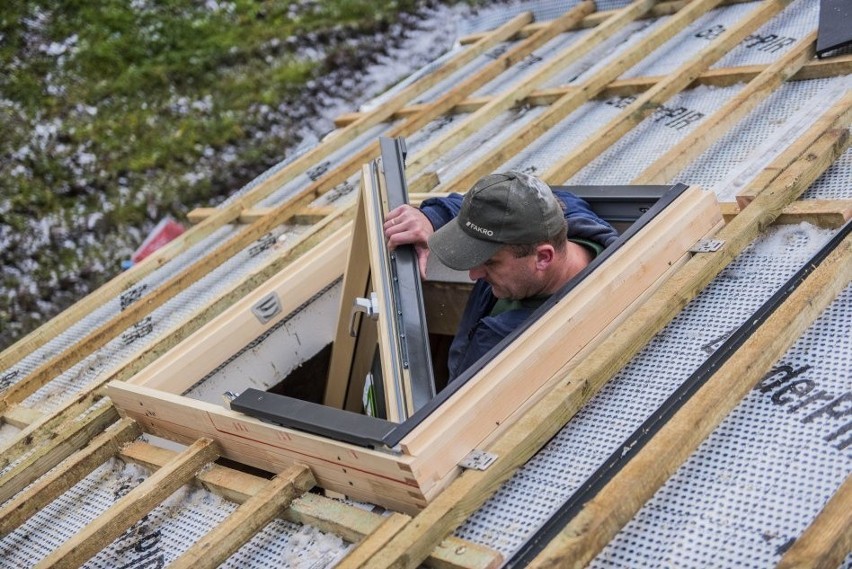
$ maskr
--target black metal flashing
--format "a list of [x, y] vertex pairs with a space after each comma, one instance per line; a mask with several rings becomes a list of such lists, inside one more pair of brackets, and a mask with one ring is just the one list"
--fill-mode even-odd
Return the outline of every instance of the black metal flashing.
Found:
[[231, 409], [268, 422], [365, 447], [374, 447], [376, 441], [380, 441], [396, 428], [397, 424], [384, 420], [286, 396], [267, 392], [249, 387], [230, 403]]
[[852, 221], [846, 223], [832, 239], [822, 248], [743, 324], [638, 428], [617, 449], [560, 508], [522, 547], [503, 567], [526, 567], [547, 545], [606, 485], [647, 443], [751, 336], [849, 234], [852, 229]]

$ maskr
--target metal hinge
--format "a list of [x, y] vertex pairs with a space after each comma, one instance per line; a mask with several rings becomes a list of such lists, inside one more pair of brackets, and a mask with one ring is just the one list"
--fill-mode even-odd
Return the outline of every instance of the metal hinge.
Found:
[[699, 253], [714, 252], [719, 250], [723, 246], [725, 242], [724, 240], [710, 239], [705, 239], [697, 242], [694, 246], [689, 249], [689, 251], [695, 253]]
[[350, 313], [349, 328], [350, 336], [357, 337], [358, 333], [355, 325], [356, 319], [356, 314], [362, 313], [374, 320], [378, 320], [379, 314], [378, 298], [376, 293], [372, 292], [369, 299], [360, 297], [356, 297], [353, 301], [353, 305]]
[[498, 459], [497, 455], [485, 451], [474, 449], [459, 462], [459, 466], [466, 469], [485, 470]]

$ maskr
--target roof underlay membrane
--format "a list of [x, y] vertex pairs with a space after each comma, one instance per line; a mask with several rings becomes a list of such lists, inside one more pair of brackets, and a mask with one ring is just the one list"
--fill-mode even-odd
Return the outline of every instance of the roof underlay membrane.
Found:
[[[593, 567], [766, 567], [776, 565], [815, 521], [852, 471], [852, 286], [846, 284], [803, 334], [799, 334], [766, 374], [589, 562]], [[459, 525], [448, 526], [445, 533], [498, 552], [507, 563], [522, 565], [527, 545], [625, 442], [769, 300], [841, 230], [839, 223], [812, 224], [814, 217], [791, 218], [762, 231], [533, 456]], [[552, 184], [631, 184], [667, 153], [707, 131], [719, 115], [742, 98], [756, 74], [790, 54], [817, 29], [819, 2], [794, 0], [713, 60], [705, 76], [735, 68], [751, 70], [737, 79], [689, 82], [588, 160], [566, 169], [563, 162], [603, 136], [645, 89], [612, 88], [580, 104], [531, 143], [491, 170], [516, 169], [545, 175]], [[0, 431], [3, 456], [0, 490], [17, 468], [42, 451], [19, 444], [28, 427], [8, 417], [32, 414], [34, 424], [68, 407], [76, 397], [110, 379], [125, 379], [155, 359], [160, 345], [189, 322], [202, 323], [235, 299], [227, 295], [250, 275], [264, 273], [289, 243], [297, 243], [314, 228], [291, 221], [274, 227], [94, 349], [62, 366], [25, 398], [4, 404], [6, 420]], [[846, 105], [840, 130], [849, 130], [849, 56], [839, 52], [835, 71], [811, 58], [804, 72], [776, 85], [744, 115], [726, 123], [718, 136], [658, 184], [679, 182], [713, 191], [721, 203], [731, 202], [819, 125], [828, 110]], [[152, 472], [117, 458], [109, 459], [0, 540], [0, 566], [30, 567], [70, 540]], [[239, 224], [225, 224], [207, 233], [140, 280], [95, 303], [32, 349], [7, 350], [0, 364], [0, 380], [4, 389], [44, 372], [45, 363], [73, 351], [126, 310], [186, 272], [241, 231]], [[86, 567], [152, 567], [173, 562], [238, 507], [208, 487], [195, 485], [178, 490], [87, 561]], [[588, 86], [613, 64], [664, 28], [678, 12], [629, 22], [582, 57], [541, 79], [541, 73], [560, 54], [589, 40], [596, 27], [565, 31], [469, 95], [495, 99], [537, 80], [537, 88], [553, 90]], [[297, 313], [216, 369], [190, 391], [192, 397], [213, 401], [240, 376], [255, 374], [252, 386], [267, 388], [290, 370], [251, 364], [251, 359], [269, 361], [282, 351], [305, 360], [333, 339], [340, 285], [334, 282]], [[227, 567], [331, 567], [353, 550], [352, 535], [286, 515], [267, 524], [223, 564]], [[717, 39], [776, 1], [724, 3], [683, 24], [673, 36], [616, 77], [616, 83], [676, 77]], [[453, 183], [552, 109], [541, 101], [504, 109], [457, 144], [448, 144], [419, 170], [437, 174], [439, 192], [454, 189]], [[287, 181], [273, 185], [251, 207], [275, 208], [329, 173], [344, 168], [350, 157], [406, 121], [401, 114], [350, 137]], [[852, 212], [852, 150], [844, 149], [802, 193], [799, 201]], [[464, 21], [464, 35], [489, 31], [530, 9], [537, 23], [552, 21], [577, 3], [572, 1], [515, 2]], [[414, 160], [478, 112], [469, 106], [441, 115], [406, 136], [409, 158]], [[408, 101], [425, 107], [523, 39], [515, 37], [496, 46]], [[310, 205], [342, 210], [354, 203], [360, 174], [352, 169]], [[247, 199], [313, 149], [306, 147], [235, 193], [220, 209]], [[363, 107], [362, 114], [378, 108], [441, 66], [430, 65]], [[301, 319], [319, 330], [313, 340], [293, 337]], [[619, 10], [627, 1], [598, 1], [598, 12]], [[465, 42], [440, 59], [442, 63], [472, 45]], [[842, 567], [852, 567], [852, 557], [847, 550], [840, 556]]]

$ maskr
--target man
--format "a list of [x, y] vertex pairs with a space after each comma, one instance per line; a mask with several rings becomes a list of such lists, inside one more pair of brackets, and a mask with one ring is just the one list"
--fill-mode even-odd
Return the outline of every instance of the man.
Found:
[[539, 178], [518, 172], [510, 171], [487, 176], [479, 180], [463, 197], [458, 194], [425, 200], [419, 210], [405, 204], [388, 213], [383, 227], [390, 250], [405, 244], [413, 244], [418, 255], [421, 276], [425, 277], [426, 261], [431, 250], [444, 265], [457, 270], [467, 270], [475, 283], [449, 351], [449, 380], [454, 379], [520, 325], [530, 314], [578, 273], [604, 248], [617, 239], [618, 233], [589, 209], [589, 205], [569, 192], [554, 192]]

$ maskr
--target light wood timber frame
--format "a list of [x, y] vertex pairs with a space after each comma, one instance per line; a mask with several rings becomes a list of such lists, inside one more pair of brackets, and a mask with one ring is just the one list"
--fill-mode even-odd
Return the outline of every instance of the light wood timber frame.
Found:
[[816, 33], [812, 33], [802, 40], [780, 59], [768, 67], [752, 80], [739, 92], [712, 115], [701, 122], [698, 127], [657, 160], [631, 182], [635, 184], [647, 184], [664, 183], [673, 178], [691, 162], [714, 143], [766, 98], [782, 83], [797, 72], [806, 62], [814, 57], [816, 40]]
[[[607, 338], [594, 339], [581, 361], [568, 364], [550, 379], [541, 392], [553, 391], [536, 402], [530, 401], [507, 422], [514, 425], [486, 439], [481, 446], [499, 455], [499, 461], [486, 472], [467, 471], [454, 481], [448, 476], [437, 486], [448, 485], [444, 495], [436, 495], [424, 511], [402, 526], [377, 555], [373, 566], [415, 566], [418, 558], [442, 567], [447, 559], [434, 556], [459, 549], [469, 552], [472, 545], [447, 538], [446, 545], [436, 545], [451, 527], [459, 526], [493, 488], [497, 479], [508, 477], [517, 466], [526, 461], [552, 432], [590, 397], [607, 373], [647, 341], [665, 310], [669, 314], [705, 286], [704, 277], [730, 257], [769, 224], [806, 220], [835, 227], [850, 215], [847, 203], [787, 202], [795, 192], [801, 192], [846, 146], [843, 133], [836, 129], [849, 128], [840, 117], [831, 127], [822, 122], [823, 132], [805, 135], [788, 147], [787, 162], [777, 161], [751, 184], [758, 189], [768, 189], [770, 195], [740, 211], [732, 204], [722, 204], [726, 219], [733, 227], [723, 229], [718, 237], [731, 240], [717, 255], [698, 255], [677, 271], [670, 282], [661, 284], [663, 293], [649, 294], [649, 307], [638, 307], [640, 317], [625, 315], [625, 325], [616, 329], [617, 342]], [[12, 407], [8, 422], [23, 425], [35, 419], [0, 456], [0, 463], [5, 465], [32, 449], [45, 455], [57, 452], [42, 442], [62, 434], [67, 425], [79, 420], [75, 417], [101, 397], [100, 385], [85, 388], [57, 413], [50, 412], [38, 419], [38, 411]], [[322, 526], [354, 542], [371, 534], [381, 521], [376, 514], [337, 509], [339, 504], [310, 493], [294, 501], [282, 514], [288, 520]], [[830, 512], [835, 501], [844, 509], [848, 500], [848, 481], [826, 508], [826, 518], [814, 521], [814, 531], [801, 537], [782, 564], [815, 559], [801, 548], [829, 556], [828, 547], [844, 547], [848, 551], [848, 524], [845, 538], [821, 532], [844, 519]], [[217, 465], [196, 477], [206, 488], [239, 501], [248, 484], [245, 473], [226, 472]], [[172, 335], [109, 378], [128, 379], [192, 332], [198, 326], [189, 325], [177, 328]], [[766, 66], [705, 71], [691, 84], [729, 85], [735, 81], [749, 81], [765, 70]], [[790, 80], [848, 74], [851, 55], [807, 63]], [[607, 85], [599, 96], [642, 93], [665, 77], [616, 79]], [[548, 104], [569, 93], [570, 89], [535, 90], [523, 103]], [[247, 200], [243, 209], [228, 211], [233, 220], [249, 221], [270, 211], [253, 211]], [[59, 333], [50, 323], [25, 340], [35, 346]], [[491, 99], [465, 99], [452, 109], [473, 111]], [[17, 351], [8, 350], [0, 354], [0, 362], [12, 362], [28, 349], [24, 346]], [[687, 2], [662, 2], [653, 8], [651, 14], [664, 7], [672, 11], [683, 7]], [[427, 172], [432, 178], [423, 175], [411, 184], [433, 187], [436, 174]], [[584, 25], [596, 24], [611, 14], [599, 13], [584, 18]], [[406, 118], [411, 111], [422, 112], [423, 106], [404, 107], [392, 116]], [[289, 222], [300, 223], [299, 216], [311, 215], [310, 206], [297, 209]], [[145, 444], [135, 443], [123, 451], [126, 459]], [[154, 258], [167, 262], [170, 255], [162, 250]], [[174, 242], [185, 250], [192, 242]], [[212, 310], [197, 320], [214, 318]], [[228, 484], [239, 474], [240, 485]], [[136, 274], [136, 267], [118, 279]], [[266, 481], [261, 479], [254, 481], [258, 488]], [[14, 496], [13, 501], [26, 494], [27, 490]], [[725, 127], [733, 132], [737, 125], [731, 124]], [[460, 567], [480, 566], [461, 562]], [[0, 509], [0, 528], [5, 520]], [[32, 498], [43, 499], [38, 491]], [[80, 440], [94, 435], [86, 432]], [[141, 452], [135, 457], [143, 462]]]
[[[457, 473], [457, 462], [500, 424], [549, 377], [598, 334], [696, 242], [719, 223], [722, 217], [713, 195], [693, 187], [686, 190], [621, 247], [594, 274], [596, 278], [583, 281], [530, 328], [523, 341], [514, 342], [474, 378], [409, 433], [400, 445], [401, 454], [370, 450], [263, 422], [219, 407], [143, 386], [116, 382], [109, 385], [109, 396], [124, 414], [137, 420], [147, 432], [185, 443], [203, 436], [217, 440], [225, 457], [276, 473], [295, 461], [310, 465], [319, 486], [410, 514], [420, 509]], [[524, 354], [550, 345], [559, 341], [561, 355], [548, 362], [536, 362], [524, 373], [511, 361], [524, 362]], [[183, 358], [194, 361], [194, 351], [183, 351]], [[570, 339], [560, 332], [570, 322]], [[489, 405], [482, 404], [483, 396], [491, 397]], [[204, 343], [194, 342], [200, 351]], [[473, 418], [480, 425], [468, 425]]]
[[120, 447], [141, 435], [141, 431], [134, 421], [124, 418], [113, 428], [108, 429], [91, 439], [86, 447], [76, 452], [60, 467], [43, 476], [25, 490], [6, 502], [0, 510], [0, 536], [7, 535], [25, 522], [53, 500], [73, 486], [119, 451]]
[[[668, 0], [657, 3], [642, 19], [653, 19], [673, 14], [685, 7], [692, 0]], [[597, 26], [613, 14], [617, 10], [607, 10], [593, 13], [583, 19], [579, 26], [582, 28], [588, 28]], [[535, 22], [525, 26], [519, 31], [518, 36], [523, 37], [530, 35], [540, 28], [544, 24]], [[459, 40], [462, 45], [476, 41], [482, 38], [484, 34], [473, 33]], [[751, 2], [755, 0], [724, 0], [719, 6], [723, 6]]]
[[[118, 418], [117, 412], [113, 406], [105, 402], [101, 402], [89, 412], [74, 418], [54, 431], [54, 436], [47, 444], [37, 447], [34, 452], [30, 452], [21, 460], [16, 462], [0, 476], [0, 503], [14, 496], [66, 458], [87, 444], [90, 440]], [[11, 459], [5, 459], [4, 462], [12, 463]]]
[[748, 15], [725, 31], [708, 46], [662, 81], [641, 95], [606, 125], [587, 138], [587, 142], [551, 166], [543, 176], [549, 182], [558, 183], [569, 179], [612, 145], [621, 137], [647, 117], [664, 102], [688, 86], [698, 76], [745, 38], [789, 4], [793, 0], [766, 0], [753, 9]]
[[[559, 72], [582, 57], [640, 16], [648, 11], [655, 2], [651, 0], [636, 0], [628, 6], [616, 12], [602, 24], [595, 29], [580, 42], [576, 42], [567, 46], [555, 57], [530, 76], [524, 78], [501, 95], [493, 98], [484, 106], [443, 135], [432, 145], [411, 158], [407, 164], [408, 177], [411, 178], [422, 173], [441, 154], [446, 153], [472, 134], [479, 130], [492, 121], [501, 113], [513, 107], [516, 103], [529, 95], [537, 87], [543, 84]], [[473, 178], [478, 179], [487, 172], [477, 171]], [[717, 2], [722, 0], [702, 0]], [[473, 183], [464, 186], [465, 190]], [[435, 191], [447, 191], [439, 189]]]
[[[792, 203], [785, 208], [774, 223], [781, 224], [797, 224], [805, 222], [827, 229], [837, 229], [852, 217], [852, 200], [800, 200]], [[726, 224], [742, 211], [735, 202], [724, 202], [720, 204]]]
[[77, 568], [103, 548], [103, 543], [109, 543], [120, 536], [124, 531], [193, 477], [198, 470], [208, 463], [217, 458], [217, 450], [213, 441], [201, 439], [194, 442], [170, 463], [155, 473], [117, 501], [105, 512], [88, 525], [84, 529], [40, 561], [35, 567], [42, 569], [49, 567], [64, 568]]
[[303, 466], [295, 465], [277, 475], [254, 495], [243, 503], [221, 523], [195, 543], [169, 566], [175, 569], [214, 569], [222, 564], [235, 552], [278, 515], [280, 509], [288, 506], [294, 498], [313, 487], [315, 482], [309, 469]]

